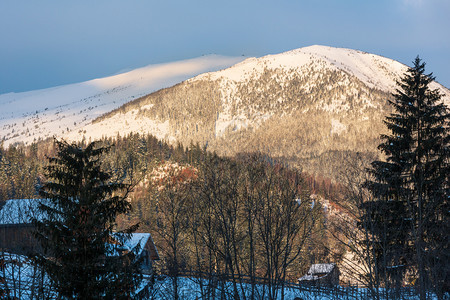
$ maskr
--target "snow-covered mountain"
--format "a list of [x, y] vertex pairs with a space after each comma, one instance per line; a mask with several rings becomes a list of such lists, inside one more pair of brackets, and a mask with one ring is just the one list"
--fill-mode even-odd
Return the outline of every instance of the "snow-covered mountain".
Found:
[[[313, 171], [319, 170], [326, 174], [334, 173], [332, 163], [338, 163], [349, 153], [374, 153], [379, 142], [379, 136], [385, 129], [382, 120], [392, 110], [386, 102], [396, 88], [396, 82], [408, 68], [397, 61], [376, 55], [354, 50], [321, 46], [311, 46], [279, 54], [247, 59], [227, 69], [202, 74], [171, 87], [134, 100], [88, 124], [79, 132], [71, 132], [66, 136], [74, 141], [83, 137], [95, 139], [107, 134], [113, 136], [132, 132], [151, 133], [162, 139], [184, 143], [197, 142], [208, 145], [209, 149], [229, 155], [244, 151], [263, 151]], [[450, 90], [435, 82], [430, 86], [440, 90], [446, 103], [450, 105]]]
[[[45, 110], [46, 106], [33, 110], [27, 109], [22, 117], [18, 109], [0, 114], [0, 122], [6, 143], [18, 141], [28, 142], [56, 134], [70, 140], [96, 139], [106, 136], [124, 135], [132, 132], [149, 133], [168, 141], [180, 141], [186, 145], [192, 142], [208, 145], [209, 149], [225, 155], [232, 155], [240, 152], [261, 151], [301, 166], [308, 171], [332, 176], [347, 157], [359, 153], [371, 155], [377, 152], [376, 147], [379, 143], [379, 135], [386, 130], [382, 120], [391, 110], [387, 101], [407, 67], [397, 61], [376, 55], [355, 50], [322, 46], [310, 46], [279, 54], [247, 59], [240, 58], [208, 57], [170, 65], [141, 69], [117, 76], [59, 88], [40, 91], [21, 94], [15, 98], [11, 95], [0, 95], [0, 102], [3, 106], [9, 101], [38, 102], [59, 97], [66, 102]], [[434, 81], [430, 87], [440, 89], [445, 103], [450, 104], [450, 91]], [[166, 71], [181, 64], [188, 64], [187, 71], [176, 68], [181, 74]], [[200, 60], [203, 66], [191, 71], [193, 65], [197, 66]], [[151, 92], [178, 82], [174, 86]], [[208, 68], [217, 70], [204, 73]]]
[[240, 57], [229, 57], [212, 55], [193, 59], [162, 64], [152, 65], [121, 74], [104, 78], [84, 82], [29, 92], [0, 94], [0, 141], [3, 140], [5, 146], [18, 142], [30, 143], [37, 140], [55, 136], [62, 137], [71, 132], [77, 132], [94, 119], [132, 100], [148, 94], [162, 88], [168, 87], [199, 74], [206, 72], [219, 70], [230, 66], [244, 59]]

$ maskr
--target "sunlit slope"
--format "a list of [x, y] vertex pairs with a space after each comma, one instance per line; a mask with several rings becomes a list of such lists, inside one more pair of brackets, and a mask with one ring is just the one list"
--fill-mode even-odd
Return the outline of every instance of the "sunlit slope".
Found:
[[61, 86], [41, 90], [19, 93], [0, 94], [0, 141], [3, 140], [5, 147], [11, 143], [22, 142], [28, 144], [34, 141], [54, 136], [65, 136], [71, 132], [78, 132], [95, 118], [116, 108], [132, 100], [160, 89], [171, 86], [199, 74], [210, 71], [216, 71], [230, 66], [244, 59], [240, 57], [228, 57], [212, 55], [188, 60], [155, 65], [151, 65], [118, 75], [88, 81], [80, 83]]
[[[396, 82], [406, 70], [406, 66], [391, 59], [355, 50], [320, 46], [311, 46], [279, 54], [247, 59], [227, 69], [202, 74], [184, 82], [137, 99], [97, 119], [78, 133], [74, 132], [69, 135], [70, 139], [98, 138], [106, 134], [110, 135], [125, 134], [132, 132], [150, 133], [169, 141], [180, 141], [186, 145], [198, 142], [222, 154], [231, 155], [241, 152], [262, 151], [313, 171], [320, 171], [327, 174], [335, 173], [333, 164], [341, 163], [342, 159], [357, 152], [368, 153], [376, 152], [379, 134], [385, 130], [382, 121], [390, 109], [387, 102], [396, 86]], [[436, 82], [431, 86], [440, 90], [446, 103], [450, 103], [450, 91]]]

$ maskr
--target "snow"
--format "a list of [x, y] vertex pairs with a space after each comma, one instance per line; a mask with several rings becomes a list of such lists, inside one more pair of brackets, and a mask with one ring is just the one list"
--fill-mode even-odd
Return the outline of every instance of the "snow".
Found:
[[222, 136], [225, 132], [226, 132], [227, 128], [231, 128], [233, 132], [234, 131], [240, 130], [244, 128], [247, 128], [251, 122], [248, 119], [244, 114], [239, 114], [241, 115], [233, 116], [227, 109], [227, 112], [223, 113], [219, 113], [219, 116], [215, 124], [215, 136], [218, 137]]
[[168, 87], [199, 74], [210, 71], [216, 71], [230, 66], [244, 59], [243, 57], [228, 57], [216, 55], [211, 55], [198, 58], [162, 64], [152, 65], [121, 74], [89, 81], [34, 91], [19, 93], [0, 94], [0, 137], [4, 139], [4, 146], [21, 141], [29, 144], [35, 140], [54, 136], [63, 136], [69, 132], [76, 135], [78, 131], [97, 117], [106, 113], [132, 100], [163, 88]]
[[[3, 269], [0, 269], [0, 277], [4, 277], [5, 281], [0, 283], [0, 288], [7, 292], [7, 295], [11, 297], [11, 299], [32, 299], [43, 298], [56, 299], [56, 294], [50, 286], [50, 280], [37, 266], [33, 264], [32, 260], [25, 256], [4, 252], [0, 252], [0, 256], [4, 261]], [[37, 296], [41, 294], [41, 298]]]
[[[176, 139], [170, 134], [170, 125], [169, 120], [162, 122], [146, 118], [135, 118], [136, 110], [132, 110], [124, 114], [122, 113], [118, 113], [114, 115], [105, 122], [101, 122], [91, 123], [79, 129], [78, 131], [74, 130], [63, 136], [68, 140], [81, 140], [83, 137], [87, 139], [96, 140], [106, 136], [115, 136], [119, 135], [124, 136], [130, 133], [145, 132], [149, 132], [159, 139], [171, 142]], [[148, 104], [146, 107], [149, 108]]]
[[335, 119], [331, 119], [331, 134], [333, 134], [335, 133], [339, 135], [347, 130], [347, 126], [339, 121], [340, 120]]
[[[261, 74], [266, 68], [270, 69], [299, 70], [303, 67], [313, 64], [316, 70], [324, 68], [343, 71], [353, 75], [370, 87], [385, 91], [392, 92], [396, 87], [396, 81], [407, 71], [407, 66], [397, 61], [385, 57], [356, 50], [344, 48], [339, 48], [317, 45], [297, 49], [278, 54], [264, 56], [260, 58], [249, 58], [229, 68], [219, 71], [202, 74], [190, 80], [202, 80], [206, 79], [213, 80], [225, 80], [237, 82], [243, 82]], [[448, 104], [450, 100], [450, 91], [446, 88], [436, 82], [431, 82], [431, 89], [439, 88], [446, 96]]]
[[[354, 286], [346, 287], [337, 286], [335, 287], [324, 287], [309, 285], [293, 285], [284, 289], [284, 299], [294, 299], [298, 297], [302, 299], [329, 300], [336, 299], [371, 299], [371, 291], [365, 288], [358, 288]], [[189, 277], [179, 277], [177, 281], [178, 283], [178, 290], [180, 299], [188, 300], [203, 299], [200, 287], [200, 281], [205, 291], [208, 286], [208, 280]], [[152, 299], [170, 299], [173, 294], [172, 278], [165, 276], [157, 279], [154, 285], [154, 290], [150, 292], [153, 296]], [[233, 291], [233, 287], [231, 282], [227, 282], [223, 287], [216, 282], [215, 295], [220, 295], [223, 288], [227, 296], [232, 299]], [[257, 284], [255, 290], [256, 299], [267, 299], [268, 287], [261, 284]], [[420, 299], [413, 288], [405, 288], [402, 292], [402, 299], [409, 299], [407, 300]], [[250, 284], [245, 283], [239, 285], [238, 292], [242, 293], [241, 287], [243, 288], [247, 298], [250, 298], [251, 288]], [[384, 295], [384, 290], [380, 288], [380, 300], [387, 299]], [[428, 297], [433, 300], [438, 298], [430, 293]], [[281, 288], [280, 288], [276, 299], [281, 299]]]
[[333, 269], [335, 266], [335, 264], [333, 263], [324, 263], [322, 264], [315, 264], [311, 265], [310, 269], [309, 269], [308, 273], [312, 274], [323, 273], [330, 273]]
[[330, 264], [312, 264], [306, 275], [305, 275], [298, 279], [298, 281], [313, 281], [327, 276], [332, 271], [336, 264], [332, 263], [328, 263]]
[[128, 249], [132, 249], [139, 245], [140, 246], [140, 250], [139, 254], [141, 252], [145, 244], [146, 244], [150, 237], [150, 233], [133, 233], [130, 239], [126, 241], [125, 245]]

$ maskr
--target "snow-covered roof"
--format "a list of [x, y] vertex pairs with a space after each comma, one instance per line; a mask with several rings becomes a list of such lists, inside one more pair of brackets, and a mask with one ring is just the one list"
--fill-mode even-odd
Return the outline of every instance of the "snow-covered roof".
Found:
[[0, 225], [13, 224], [27, 224], [31, 223], [31, 219], [38, 216], [38, 205], [41, 199], [12, 199], [6, 201], [5, 205], [0, 209]]
[[131, 250], [139, 245], [140, 247], [138, 254], [139, 254], [142, 252], [143, 248], [150, 238], [151, 238], [150, 233], [134, 233], [130, 236], [132, 237], [127, 241], [126, 242], [124, 246], [129, 249]]
[[[33, 217], [34, 218], [40, 219], [38, 208], [39, 203], [43, 201], [48, 201], [45, 199], [12, 199], [7, 201], [0, 210], [0, 225], [30, 224]], [[159, 255], [150, 233], [133, 233], [130, 240], [125, 243], [124, 247], [130, 250], [134, 248], [138, 245], [140, 245], [139, 255], [143, 250], [146, 244], [150, 242], [149, 246], [151, 258], [155, 260], [159, 260]]]
[[305, 275], [300, 278], [298, 278], [298, 281], [312, 281], [316, 280], [320, 278], [319, 276], [312, 275], [306, 274], [308, 275]]
[[327, 276], [328, 274], [332, 272], [336, 265], [333, 263], [326, 263], [322, 264], [312, 264], [307, 273], [307, 274], [298, 279], [298, 281], [313, 281]]
[[330, 273], [333, 269], [335, 266], [335, 264], [333, 263], [324, 263], [322, 264], [312, 264], [308, 272], [308, 274], [313, 274], [326, 273]]
[[[130, 239], [125, 241], [119, 248], [122, 252], [123, 250], [130, 251], [136, 248], [135, 247], [139, 246], [137, 254], [139, 256], [146, 247], [149, 251], [150, 256], [152, 260], [159, 260], [159, 254], [154, 243], [150, 233], [132, 233]], [[115, 243], [110, 244], [113, 249], [113, 255], [117, 254], [117, 248], [113, 245], [118, 245]], [[120, 234], [115, 233], [119, 240], [122, 240], [117, 236]]]
[[149, 243], [150, 251], [151, 258], [154, 260], [159, 260], [159, 254], [153, 241], [152, 237], [150, 233], [133, 233], [130, 240], [128, 241], [127, 242], [125, 246], [130, 249], [132, 249], [138, 245], [139, 244], [140, 245], [140, 249], [138, 253], [139, 254], [140, 254], [145, 246]]

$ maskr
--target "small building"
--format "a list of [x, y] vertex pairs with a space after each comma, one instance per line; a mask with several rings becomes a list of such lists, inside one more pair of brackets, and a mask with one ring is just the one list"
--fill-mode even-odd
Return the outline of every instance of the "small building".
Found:
[[124, 246], [130, 251], [135, 248], [139, 246], [137, 254], [138, 259], [142, 259], [141, 269], [142, 273], [147, 275], [151, 275], [153, 271], [153, 266], [152, 262], [160, 259], [159, 255], [150, 233], [133, 233], [130, 240], [128, 240]]
[[326, 286], [332, 286], [339, 285], [339, 280], [340, 272], [338, 268], [335, 263], [326, 263], [322, 264], [312, 264], [308, 270], [307, 274], [298, 279], [299, 284], [310, 284]]
[[32, 234], [34, 227], [31, 223], [32, 218], [36, 216], [37, 212], [37, 200], [31, 199], [19, 199], [17, 200], [7, 200], [6, 202], [0, 210], [0, 251], [6, 251], [21, 255], [25, 255], [36, 251], [40, 251], [38, 243]]

